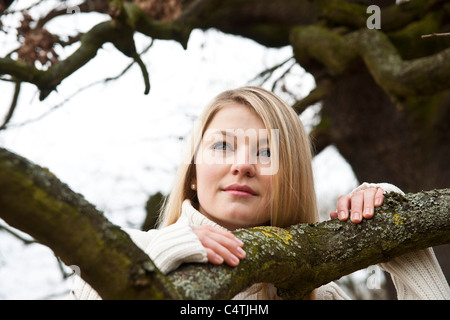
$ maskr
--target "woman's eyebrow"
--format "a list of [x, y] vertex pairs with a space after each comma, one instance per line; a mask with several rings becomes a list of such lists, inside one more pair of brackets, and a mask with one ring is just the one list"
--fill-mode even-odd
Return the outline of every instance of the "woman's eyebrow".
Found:
[[233, 129], [225, 129], [227, 130], [219, 129], [209, 129], [205, 132], [204, 136], [212, 136], [216, 135], [229, 136], [234, 138], [236, 135], [232, 132], [230, 132], [235, 130]]
[[[254, 130], [252, 129], [243, 130], [239, 129], [209, 129], [205, 131], [204, 137], [213, 137], [217, 135], [223, 136], [227, 136], [231, 138], [235, 138], [238, 137], [243, 133], [247, 136], [248, 136], [252, 138], [255, 136], [252, 134], [251, 135], [248, 133], [254, 133], [259, 136], [261, 129], [255, 131], [257, 132], [251, 132], [253, 131], [248, 132], [248, 130]], [[260, 137], [259, 137], [258, 141], [259, 145], [264, 143], [269, 144], [269, 138], [267, 134]], [[237, 130], [237, 134], [235, 133]]]

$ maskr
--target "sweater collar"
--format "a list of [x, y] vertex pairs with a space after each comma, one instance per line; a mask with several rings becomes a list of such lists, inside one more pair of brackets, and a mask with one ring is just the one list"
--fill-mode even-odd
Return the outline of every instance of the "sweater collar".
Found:
[[183, 201], [182, 208], [182, 216], [183, 216], [188, 220], [189, 224], [193, 226], [208, 225], [219, 228], [224, 230], [228, 230], [227, 229], [212, 221], [205, 216], [192, 206], [191, 200], [187, 199]]

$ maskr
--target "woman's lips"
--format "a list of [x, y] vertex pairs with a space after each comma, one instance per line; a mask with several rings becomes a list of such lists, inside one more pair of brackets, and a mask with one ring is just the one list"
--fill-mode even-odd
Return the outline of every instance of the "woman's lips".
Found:
[[252, 197], [257, 195], [255, 191], [248, 186], [244, 185], [233, 184], [225, 188], [223, 191], [231, 195], [239, 197]]

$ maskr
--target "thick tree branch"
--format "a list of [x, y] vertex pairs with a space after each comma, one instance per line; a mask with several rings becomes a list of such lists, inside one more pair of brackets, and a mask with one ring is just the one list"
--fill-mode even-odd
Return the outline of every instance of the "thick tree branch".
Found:
[[319, 62], [326, 67], [330, 75], [335, 76], [350, 72], [363, 62], [377, 83], [387, 93], [396, 100], [426, 94], [432, 94], [450, 87], [450, 47], [433, 55], [411, 60], [404, 60], [400, 55], [395, 47], [384, 33], [376, 30], [362, 29], [344, 36], [320, 26], [306, 26], [294, 28], [291, 37], [291, 41], [297, 61], [301, 64], [307, 64], [314, 60]]
[[436, 54], [412, 60], [403, 60], [389, 40], [383, 33], [372, 30], [358, 32], [357, 39], [359, 51], [375, 81], [390, 95], [401, 99], [405, 99], [411, 97], [435, 93], [450, 88], [450, 48], [441, 51]]
[[[366, 4], [351, 2], [353, 1], [329, 0], [317, 0], [321, 17], [326, 19], [329, 24], [349, 27], [353, 29], [366, 28], [367, 18], [368, 17], [367, 10], [368, 5], [373, 4], [379, 5], [374, 1], [366, 1]], [[399, 29], [421, 18], [436, 7], [444, 4], [446, 0], [414, 0], [398, 5], [381, 6], [382, 28], [383, 31], [391, 31]]]
[[237, 268], [199, 264], [186, 265], [165, 277], [161, 275], [150, 260], [119, 227], [113, 225], [80, 195], [73, 192], [48, 171], [4, 149], [0, 149], [0, 217], [11, 225], [28, 233], [40, 242], [50, 247], [67, 265], [78, 264], [84, 278], [106, 299], [120, 298], [125, 299], [154, 298], [227, 299], [254, 283], [267, 282], [275, 284], [284, 299], [301, 298], [314, 288], [364, 267], [388, 260], [405, 253], [450, 242], [450, 190], [446, 189], [410, 194], [404, 197], [397, 194], [388, 195], [383, 206], [375, 213], [375, 218], [356, 225], [352, 223], [335, 220], [307, 225], [303, 224], [284, 229], [273, 227], [259, 227], [236, 231], [237, 236], [245, 242], [247, 256]]
[[185, 266], [168, 276], [169, 280], [185, 292], [190, 293], [188, 297], [193, 299], [230, 298], [253, 283], [262, 282], [272, 283], [276, 286], [281, 297], [288, 299], [296, 299], [301, 298], [313, 289], [350, 273], [380, 262], [385, 262], [404, 253], [450, 242], [450, 188], [414, 194], [409, 194], [405, 197], [395, 194], [388, 195], [384, 205], [376, 213], [374, 218], [357, 225], [350, 222], [342, 222], [336, 220], [306, 225], [297, 225], [284, 229], [272, 227], [260, 227], [236, 232], [238, 237], [244, 241], [248, 258], [242, 261], [238, 268], [208, 266], [201, 268], [194, 265]]
[[9, 58], [0, 58], [0, 74], [7, 74], [12, 76], [21, 81], [32, 83], [38, 87], [40, 91], [40, 100], [44, 100], [49, 94], [55, 90], [60, 83], [95, 57], [98, 51], [105, 43], [110, 42], [114, 44], [122, 53], [132, 58], [138, 63], [143, 75], [145, 86], [145, 95], [149, 92], [150, 86], [148, 73], [145, 65], [136, 51], [133, 38], [134, 31], [137, 31], [154, 38], [176, 40], [186, 48], [189, 35], [192, 29], [186, 25], [184, 20], [178, 20], [171, 22], [163, 22], [150, 20], [141, 9], [133, 3], [124, 3], [119, 15], [116, 19], [100, 23], [95, 26], [81, 37], [80, 46], [74, 53], [64, 60], [57, 63], [46, 71], [40, 70], [21, 61], [17, 61]]
[[169, 299], [178, 298], [172, 286], [160, 273], [145, 253], [140, 250], [120, 228], [112, 224], [93, 206], [80, 195], [75, 193], [62, 183], [49, 171], [31, 163], [23, 158], [0, 148], [0, 216], [9, 224], [29, 234], [41, 243], [48, 246], [68, 265], [76, 265], [80, 268], [82, 277], [87, 281], [106, 299], [138, 299], [146, 298]]
[[62, 81], [76, 71], [80, 69], [87, 63], [96, 56], [97, 52], [105, 43], [110, 42], [126, 55], [133, 58], [138, 64], [142, 71], [145, 83], [145, 93], [148, 93], [150, 85], [147, 71], [145, 66], [134, 48], [133, 31], [130, 27], [115, 20], [111, 20], [97, 25], [81, 37], [80, 46], [71, 56], [57, 63], [46, 71], [40, 70], [21, 61], [16, 61], [9, 58], [0, 59], [0, 74], [8, 74], [21, 81], [32, 83], [36, 85], [40, 90], [40, 100], [44, 100]]
[[[292, 44], [297, 50], [297, 56], [313, 57], [327, 66], [331, 74], [338, 74], [347, 70], [359, 56], [352, 48], [358, 49], [363, 58], [375, 63], [374, 77], [389, 77], [370, 54], [372, 49], [386, 41], [378, 36], [364, 38], [365, 23], [367, 16], [364, 5], [350, 3], [346, 1], [322, 0], [311, 1], [283, 0], [275, 2], [271, 0], [250, 0], [243, 2], [239, 0], [217, 1], [197, 0], [187, 2], [181, 14], [174, 21], [157, 21], [152, 19], [133, 2], [109, 1], [109, 11], [113, 19], [95, 26], [81, 38], [79, 49], [68, 58], [43, 71], [18, 61], [5, 58], [0, 60], [0, 74], [8, 74], [22, 81], [35, 84], [41, 91], [40, 100], [45, 99], [62, 81], [95, 57], [98, 50], [106, 42], [131, 44], [133, 32], [139, 32], [155, 39], [175, 40], [186, 48], [190, 33], [195, 28], [204, 29], [215, 28], [227, 33], [245, 36], [271, 48]], [[387, 52], [383, 53], [383, 59], [387, 58], [394, 63], [401, 63], [402, 74], [397, 74], [392, 78], [399, 84], [394, 86], [393, 80], [389, 82], [389, 94], [405, 96], [413, 92], [435, 92], [445, 85], [424, 88], [420, 85], [422, 91], [416, 91], [418, 83], [423, 84], [422, 80], [414, 76], [423, 64], [430, 68], [425, 73], [429, 83], [449, 83], [446, 68], [434, 68], [439, 60], [449, 61], [447, 51], [431, 56], [423, 61], [416, 61], [417, 65], [402, 60], [392, 45]], [[416, 0], [401, 6], [391, 6], [383, 8], [383, 30], [400, 30], [391, 37], [401, 42], [408, 37], [408, 32], [402, 33], [400, 28], [419, 18], [426, 17], [428, 12], [445, 4], [443, 0]], [[315, 26], [321, 18], [326, 21], [325, 25], [340, 25], [351, 30], [359, 27], [363, 31], [344, 38], [324, 27], [315, 27], [304, 29], [303, 40], [299, 40], [303, 26]], [[146, 68], [138, 56], [121, 51], [136, 60], [142, 71], [147, 94], [150, 87]], [[81, 11], [94, 10], [107, 13], [107, 1], [102, 1], [97, 8], [86, 2], [80, 5]], [[424, 25], [410, 27], [416, 30], [426, 28], [429, 20], [438, 21], [446, 17], [444, 13], [430, 14]], [[64, 10], [54, 10], [40, 22], [41, 26], [55, 15], [64, 14]], [[422, 30], [426, 33], [439, 32], [439, 22], [434, 22], [430, 30]], [[355, 45], [350, 38], [355, 38], [355, 34], [360, 38]], [[386, 63], [384, 68], [390, 68], [392, 64]], [[291, 29], [298, 27], [292, 34]], [[301, 64], [305, 60], [297, 59]], [[412, 88], [407, 87], [412, 81]], [[300, 56], [299, 51], [304, 51]]]
[[36, 85], [41, 90], [40, 99], [43, 100], [66, 78], [79, 69], [96, 56], [97, 52], [104, 43], [113, 41], [120, 36], [120, 31], [111, 20], [107, 22], [101, 23], [94, 27], [82, 37], [80, 47], [70, 56], [66, 59], [57, 63], [46, 71], [40, 70], [21, 61], [16, 61], [9, 58], [0, 59], [0, 74], [8, 74], [21, 81], [32, 83]]

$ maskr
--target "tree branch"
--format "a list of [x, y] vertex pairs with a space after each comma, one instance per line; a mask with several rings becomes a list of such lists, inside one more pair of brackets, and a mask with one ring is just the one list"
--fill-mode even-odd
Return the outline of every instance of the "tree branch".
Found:
[[[321, 17], [326, 19], [330, 25], [337, 25], [349, 27], [353, 29], [367, 28], [367, 7], [370, 2], [360, 3], [356, 3], [352, 1], [330, 0], [320, 0], [316, 1], [320, 9]], [[437, 6], [445, 4], [445, 0], [415, 0], [399, 5], [392, 4], [381, 8], [380, 16], [382, 17], [382, 27], [383, 31], [387, 32], [399, 29], [421, 18], [426, 14]], [[375, 1], [373, 4], [377, 4]]]
[[81, 37], [80, 46], [74, 53], [64, 60], [60, 61], [46, 71], [40, 70], [21, 61], [16, 61], [9, 58], [0, 58], [0, 74], [8, 74], [21, 81], [32, 83], [38, 87], [40, 91], [40, 100], [44, 100], [49, 94], [55, 90], [60, 83], [95, 57], [98, 51], [105, 43], [110, 42], [114, 44], [121, 52], [135, 60], [141, 69], [145, 85], [145, 94], [149, 93], [150, 87], [149, 76], [145, 65], [136, 51], [134, 46], [133, 33], [137, 31], [154, 38], [163, 39], [171, 39], [179, 42], [186, 48], [189, 35], [192, 29], [188, 28], [184, 25], [184, 21], [177, 20], [172, 22], [164, 22], [154, 21], [148, 18], [142, 10], [135, 3], [123, 3], [123, 9], [118, 18], [108, 21], [100, 23], [95, 26]]
[[90, 204], [80, 195], [72, 191], [49, 171], [31, 163], [25, 159], [0, 147], [0, 216], [10, 225], [27, 233], [41, 243], [49, 247], [68, 265], [76, 265], [80, 268], [82, 277], [92, 285], [104, 299], [140, 299], [144, 298], [173, 299], [178, 297], [173, 287], [157, 269], [145, 253], [140, 250], [120, 228], [110, 223], [94, 206]]
[[12, 117], [16, 108], [19, 97], [21, 87], [21, 83], [22, 82], [18, 81], [15, 83], [15, 87], [13, 97], [8, 113], [7, 113], [3, 122], [4, 123], [0, 125], [0, 131], [6, 129], [8, 125], [8, 124]]
[[108, 21], [99, 24], [94, 27], [81, 38], [81, 45], [73, 54], [66, 59], [57, 63], [46, 71], [40, 70], [21, 61], [16, 61], [9, 58], [0, 59], [0, 74], [8, 74], [21, 81], [32, 83], [36, 85], [41, 90], [40, 100], [44, 99], [67, 77], [79, 69], [93, 58], [104, 43], [113, 41], [120, 36], [120, 30], [117, 29], [112, 21]]
[[141, 251], [119, 227], [113, 225], [80, 195], [73, 192], [46, 169], [33, 164], [19, 156], [0, 148], [0, 217], [12, 226], [28, 233], [40, 242], [50, 247], [68, 265], [78, 265], [82, 272], [82, 276], [104, 299], [138, 299], [149, 298], [228, 299], [252, 284], [260, 282], [272, 283], [277, 286], [279, 295], [287, 299], [300, 298], [315, 288], [352, 272], [377, 263], [386, 261], [405, 253], [450, 242], [450, 189], [436, 190], [403, 196], [396, 194], [387, 195], [384, 205], [376, 211], [375, 218], [356, 224], [334, 220], [320, 223], [296, 225], [285, 229], [273, 227], [259, 227], [236, 231], [236, 235], [245, 242], [247, 257], [235, 268], [205, 264], [186, 264], [166, 277], [162, 276], [147, 255]]
[[284, 229], [273, 227], [260, 227], [236, 232], [237, 236], [244, 241], [247, 255], [237, 268], [208, 266], [200, 268], [194, 265], [186, 265], [168, 276], [169, 280], [185, 292], [189, 293], [188, 298], [199, 299], [230, 298], [252, 284], [260, 282], [273, 283], [278, 289], [278, 294], [284, 299], [299, 299], [315, 288], [346, 275], [374, 264], [387, 261], [404, 253], [450, 242], [450, 189], [445, 189], [406, 195], [406, 197], [396, 194], [387, 195], [384, 205], [376, 211], [374, 218], [358, 224], [336, 220], [306, 225], [297, 225]]
[[[215, 28], [224, 32], [247, 37], [267, 46], [279, 47], [291, 44], [296, 50], [297, 61], [301, 64], [307, 59], [313, 58], [323, 63], [332, 75], [339, 74], [346, 71], [357, 61], [364, 59], [378, 82], [387, 86], [386, 90], [393, 96], [404, 97], [412, 93], [429, 94], [448, 87], [449, 77], [446, 66], [450, 62], [448, 49], [422, 60], [403, 61], [394, 46], [387, 46], [388, 51], [377, 57], [370, 52], [378, 45], [384, 45], [385, 39], [379, 35], [365, 37], [366, 30], [365, 23], [367, 16], [365, 6], [336, 0], [319, 0], [313, 1], [283, 0], [275, 2], [271, 0], [248, 0], [244, 3], [239, 0], [220, 1], [198, 0], [187, 2], [180, 15], [174, 21], [158, 21], [151, 19], [135, 2], [109, 1], [109, 11], [113, 19], [95, 26], [81, 38], [79, 49], [66, 59], [45, 71], [40, 70], [21, 62], [6, 58], [0, 59], [0, 74], [9, 74], [19, 80], [35, 84], [41, 91], [40, 100], [44, 99], [65, 79], [92, 59], [104, 43], [109, 42], [116, 44], [123, 42], [132, 44], [132, 34], [136, 31], [155, 39], [175, 40], [186, 48], [191, 31], [196, 28], [204, 29]], [[400, 27], [408, 28], [416, 18], [423, 18], [424, 26], [428, 25], [429, 20], [438, 21], [446, 17], [444, 13], [436, 14], [430, 11], [445, 4], [443, 0], [419, 0], [400, 6], [390, 6], [383, 9], [383, 30], [400, 30], [390, 38], [405, 42], [405, 37]], [[360, 32], [342, 36], [324, 27], [316, 26], [320, 19], [325, 19], [323, 25], [335, 25], [339, 22], [346, 29], [362, 28]], [[102, 1], [97, 8], [86, 1], [81, 5], [82, 11], [95, 10], [102, 12], [107, 12], [107, 1]], [[148, 73], [139, 56], [133, 56], [141, 69], [145, 83], [145, 93], [150, 87]], [[65, 10], [54, 10], [39, 23], [43, 24], [56, 15], [63, 14]], [[434, 22], [427, 32], [438, 32], [440, 22]], [[423, 75], [422, 65], [429, 67], [424, 76], [428, 81], [424, 82], [418, 75]], [[395, 75], [385, 70], [396, 66]], [[379, 60], [387, 62], [380, 65]], [[411, 28], [418, 29], [417, 24]], [[385, 81], [385, 77], [393, 81]]]
[[291, 41], [297, 61], [301, 64], [305, 64], [313, 60], [317, 61], [326, 66], [329, 73], [333, 76], [341, 75], [352, 70], [363, 62], [377, 83], [395, 100], [400, 100], [420, 95], [432, 94], [450, 88], [450, 47], [432, 55], [411, 60], [404, 60], [400, 55], [395, 47], [384, 33], [376, 30], [362, 29], [344, 36], [320, 26], [305, 26], [294, 28], [291, 34]]

